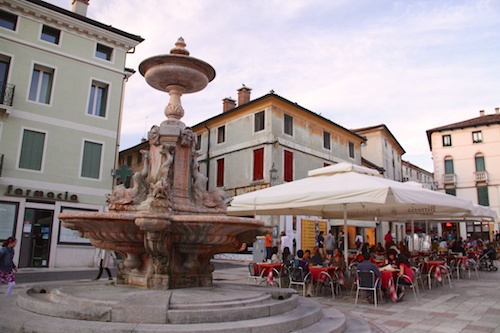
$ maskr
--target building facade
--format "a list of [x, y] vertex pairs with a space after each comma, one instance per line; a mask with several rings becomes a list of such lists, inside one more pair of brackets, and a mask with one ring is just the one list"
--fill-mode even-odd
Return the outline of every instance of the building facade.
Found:
[[403, 182], [414, 182], [422, 184], [422, 187], [432, 190], [436, 190], [436, 184], [434, 181], [434, 174], [413, 164], [408, 161], [402, 160], [402, 170]]
[[[434, 177], [438, 190], [451, 194], [494, 209], [500, 214], [500, 197], [499, 193], [500, 179], [500, 171], [498, 167], [500, 160], [500, 111], [497, 107], [494, 114], [486, 114], [481, 110], [479, 117], [469, 119], [459, 122], [427, 130], [427, 136], [434, 163]], [[458, 224], [449, 222], [442, 224], [443, 231], [453, 232], [464, 238], [470, 236], [486, 239], [492, 238], [492, 233], [499, 228], [497, 223], [493, 225], [483, 221], [476, 221]]]
[[111, 192], [113, 181], [112, 171], [117, 160], [123, 93], [126, 80], [134, 71], [125, 68], [126, 54], [141, 42], [142, 38], [90, 19], [86, 17], [88, 0], [74, 0], [72, 12], [38, 0], [0, 0], [0, 81], [1, 86], [0, 113], [0, 241], [12, 236], [17, 237], [16, 261], [19, 267], [63, 267], [92, 265], [94, 250], [87, 239], [79, 237], [76, 232], [63, 227], [57, 217], [60, 212], [74, 210], [103, 211], [107, 205], [105, 195]]

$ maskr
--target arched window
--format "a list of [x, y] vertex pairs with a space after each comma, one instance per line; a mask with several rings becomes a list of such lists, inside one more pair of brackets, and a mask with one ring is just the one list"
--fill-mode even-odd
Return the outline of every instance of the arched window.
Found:
[[484, 157], [481, 153], [477, 153], [475, 157], [475, 168], [476, 172], [485, 171], [486, 171], [485, 166], [485, 162]]
[[446, 174], [454, 174], [454, 166], [452, 157], [448, 156], [447, 156], [444, 161], [445, 173]]

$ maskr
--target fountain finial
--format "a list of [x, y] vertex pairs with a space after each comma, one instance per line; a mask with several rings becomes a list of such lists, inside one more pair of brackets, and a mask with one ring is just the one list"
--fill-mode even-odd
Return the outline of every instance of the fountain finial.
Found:
[[183, 38], [184, 37], [179, 37], [176, 43], [175, 42], [175, 47], [170, 50], [170, 54], [177, 54], [189, 56], [190, 54], [188, 50], [186, 48], [185, 50], [186, 44]]

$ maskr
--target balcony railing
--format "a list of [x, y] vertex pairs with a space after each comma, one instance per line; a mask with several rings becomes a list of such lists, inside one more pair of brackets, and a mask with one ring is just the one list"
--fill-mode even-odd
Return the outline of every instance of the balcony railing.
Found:
[[8, 106], [11, 107], [13, 102], [14, 95], [15, 89], [15, 85], [3, 82], [0, 82], [0, 105]]
[[474, 176], [475, 182], [487, 182], [488, 180], [488, 175], [487, 171], [476, 171], [478, 172], [474, 172]]
[[446, 185], [456, 185], [456, 174], [444, 174], [443, 177], [443, 183]]

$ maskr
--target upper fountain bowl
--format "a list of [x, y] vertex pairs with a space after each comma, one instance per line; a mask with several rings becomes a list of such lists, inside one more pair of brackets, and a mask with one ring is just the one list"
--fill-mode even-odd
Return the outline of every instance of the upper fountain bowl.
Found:
[[147, 83], [154, 88], [161, 91], [168, 92], [170, 86], [179, 86], [183, 88], [183, 93], [190, 93], [199, 91], [205, 88], [209, 82], [215, 78], [215, 70], [211, 65], [199, 59], [189, 56], [189, 52], [185, 48], [186, 44], [181, 36], [175, 45], [177, 46], [171, 50], [169, 54], [158, 55], [145, 59], [139, 66], [139, 71], [145, 78]]

